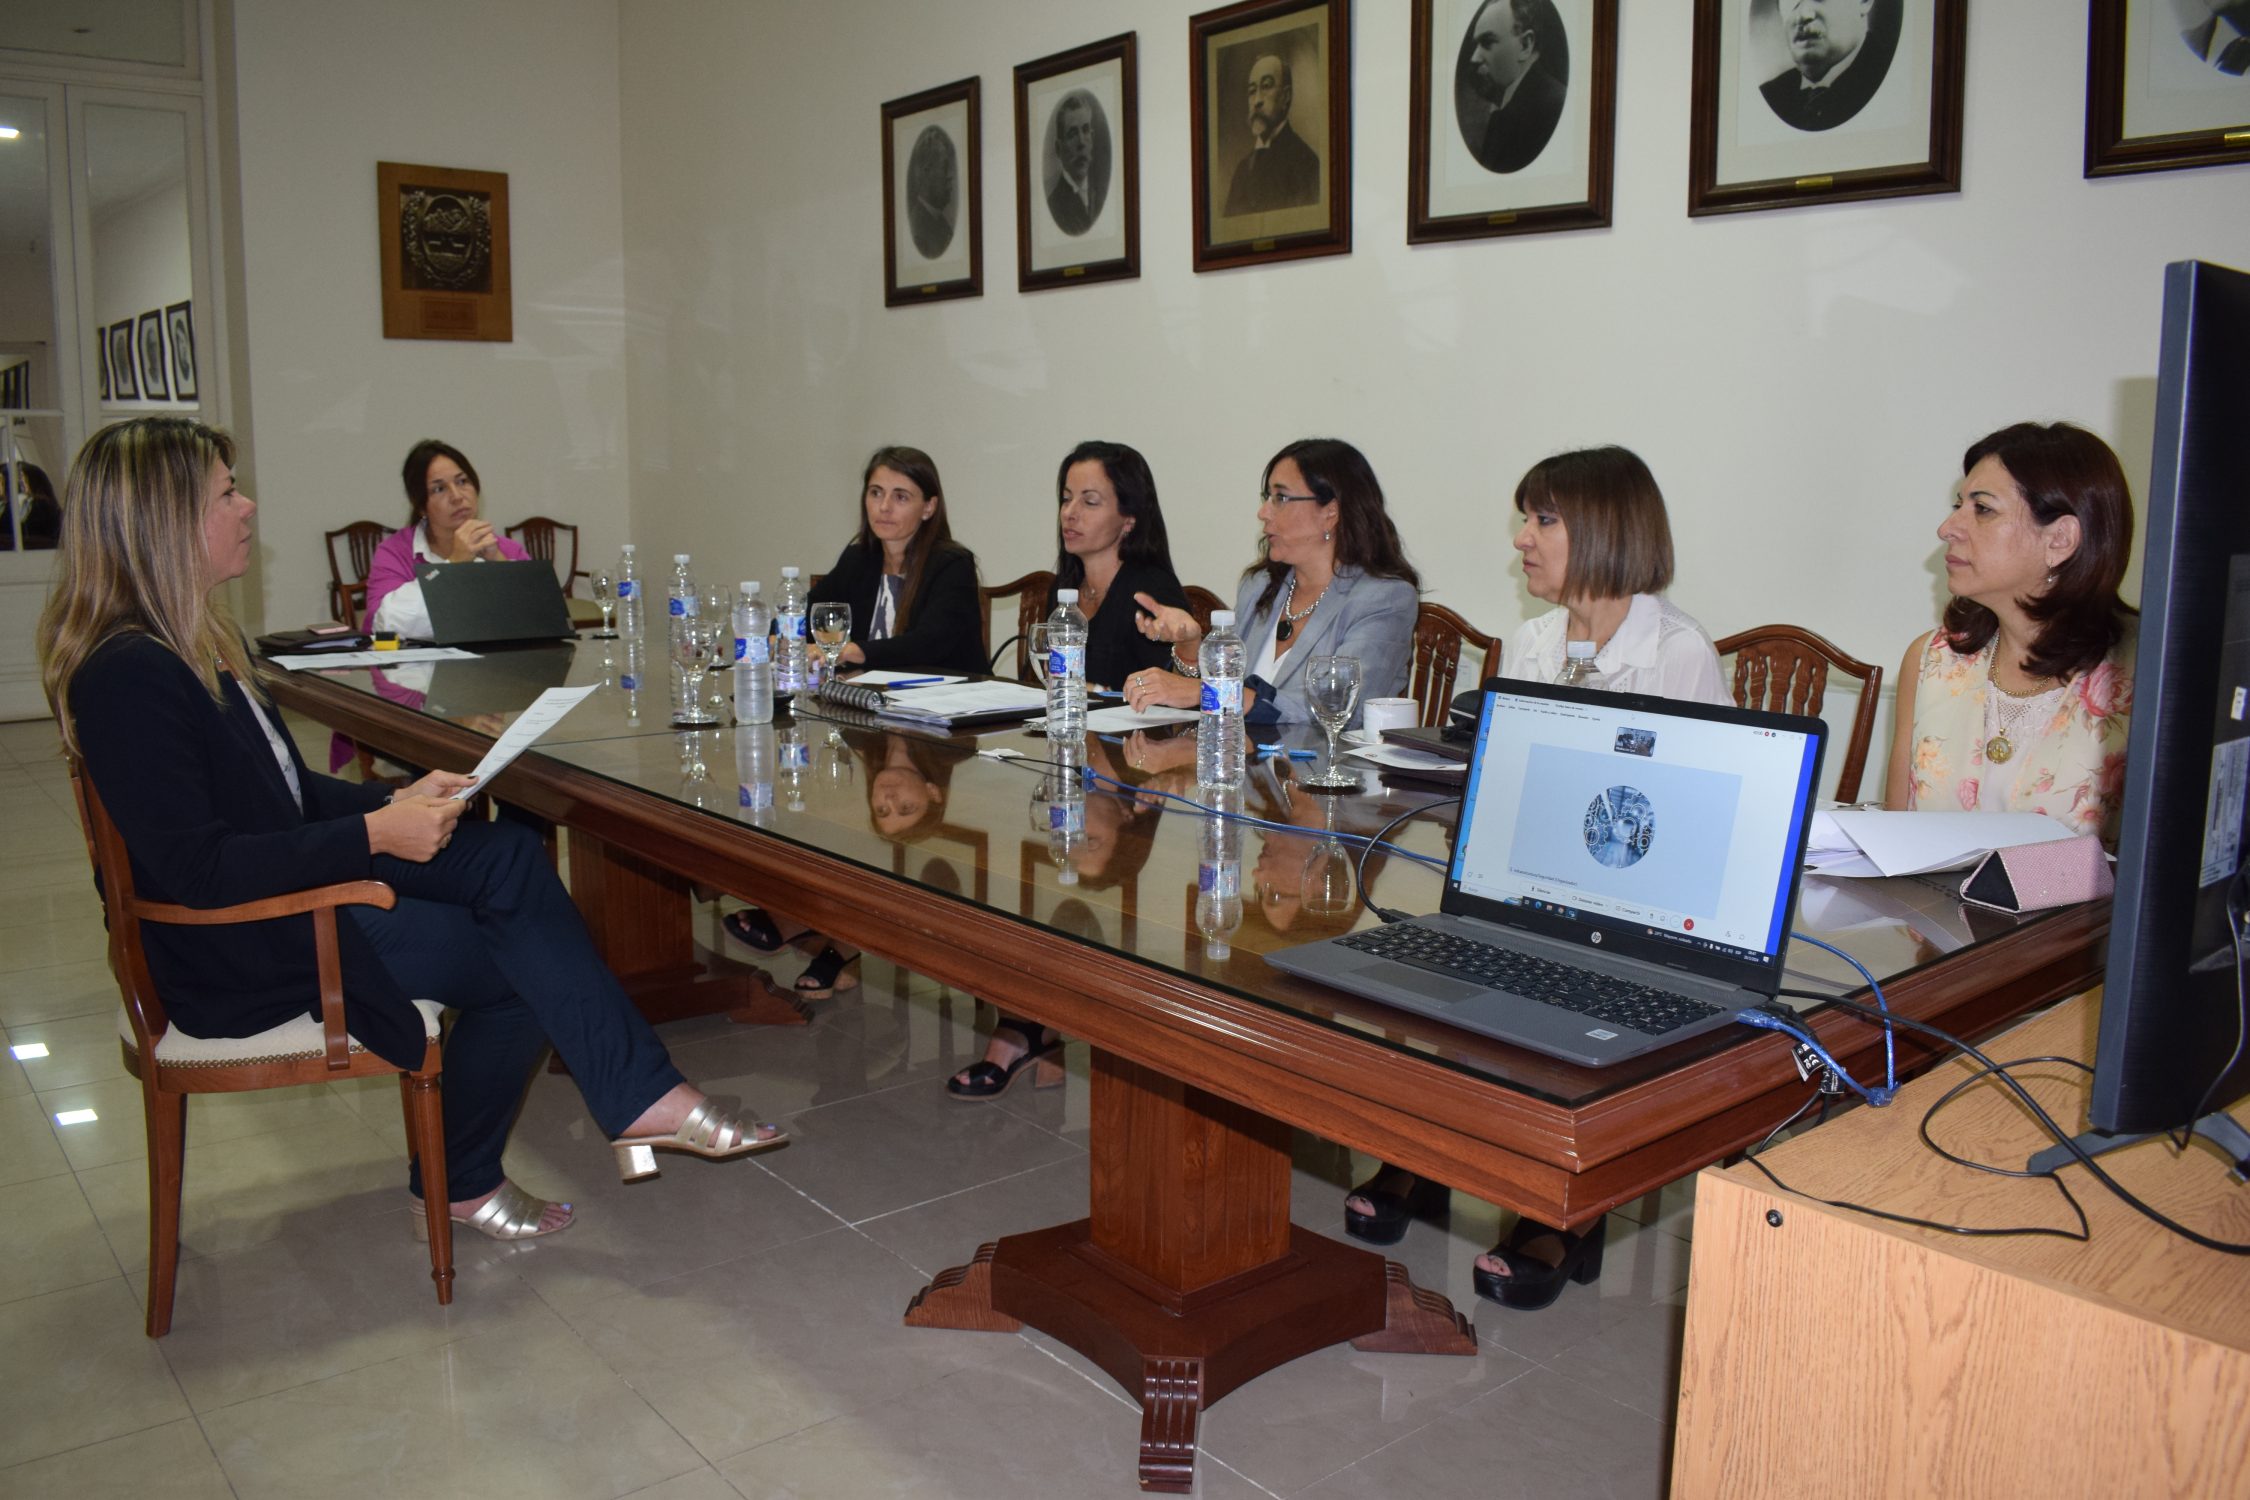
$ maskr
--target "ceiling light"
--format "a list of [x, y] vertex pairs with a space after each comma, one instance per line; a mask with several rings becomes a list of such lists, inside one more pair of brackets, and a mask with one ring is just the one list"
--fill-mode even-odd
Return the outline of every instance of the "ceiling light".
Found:
[[96, 1122], [99, 1117], [94, 1109], [78, 1109], [59, 1112], [54, 1117], [57, 1125], [65, 1126]]
[[9, 1049], [16, 1060], [25, 1061], [48, 1057], [49, 1053], [47, 1045], [43, 1043], [16, 1044]]
[[0, 140], [12, 140], [19, 138], [20, 132], [15, 126], [0, 125]]

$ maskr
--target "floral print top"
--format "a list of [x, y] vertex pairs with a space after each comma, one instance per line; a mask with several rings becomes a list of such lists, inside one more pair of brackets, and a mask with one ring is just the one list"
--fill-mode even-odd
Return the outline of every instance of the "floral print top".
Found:
[[2069, 680], [2045, 719], [2017, 726], [2013, 753], [2003, 765], [1986, 762], [1987, 702], [1995, 641], [1969, 656], [1956, 653], [1946, 643], [1943, 631], [1933, 631], [1922, 658], [1915, 688], [1909, 808], [2042, 812], [2080, 833], [2096, 833], [2110, 846], [2116, 841], [2133, 686], [2136, 637], [2129, 621], [2125, 634], [2100, 665]]

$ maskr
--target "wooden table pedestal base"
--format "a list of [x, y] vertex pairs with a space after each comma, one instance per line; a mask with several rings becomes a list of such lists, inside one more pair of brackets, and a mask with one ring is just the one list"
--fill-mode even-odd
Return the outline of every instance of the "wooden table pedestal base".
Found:
[[1143, 1489], [1181, 1492], [1192, 1484], [1200, 1412], [1260, 1373], [1346, 1339], [1362, 1350], [1468, 1355], [1478, 1350], [1472, 1327], [1442, 1295], [1416, 1288], [1399, 1265], [1288, 1224], [1287, 1129], [1266, 1117], [1100, 1051], [1094, 1073], [1093, 1217], [983, 1245], [970, 1263], [943, 1272], [915, 1297], [905, 1316], [908, 1325], [1011, 1332], [1028, 1323], [1089, 1357], [1139, 1399], [1143, 1412], [1138, 1478]]

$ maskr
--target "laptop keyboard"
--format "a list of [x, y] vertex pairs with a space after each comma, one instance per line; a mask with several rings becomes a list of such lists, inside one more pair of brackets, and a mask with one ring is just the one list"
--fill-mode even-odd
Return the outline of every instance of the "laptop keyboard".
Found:
[[1655, 1036], [1723, 1013], [1719, 1007], [1611, 975], [1545, 959], [1415, 924], [1393, 923], [1333, 939], [1340, 946], [1523, 997], [1612, 1025]]

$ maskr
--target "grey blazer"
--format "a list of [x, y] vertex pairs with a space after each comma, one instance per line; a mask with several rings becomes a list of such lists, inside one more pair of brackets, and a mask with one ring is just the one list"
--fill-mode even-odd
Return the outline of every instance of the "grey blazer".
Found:
[[[1371, 698], [1403, 696], [1408, 684], [1418, 606], [1418, 589], [1402, 579], [1370, 577], [1356, 566], [1342, 566], [1314, 612], [1299, 624], [1299, 635], [1277, 665], [1270, 698], [1261, 699], [1260, 710], [1270, 701], [1281, 723], [1310, 723], [1313, 719], [1303, 685], [1306, 664], [1316, 655], [1339, 654], [1356, 656], [1362, 664], [1362, 703]], [[1251, 671], [1263, 654], [1279, 615], [1280, 591], [1262, 614], [1253, 615], [1253, 606], [1266, 583], [1263, 569], [1244, 577], [1235, 603], [1236, 628], [1245, 641]], [[1360, 725], [1361, 712], [1355, 707], [1351, 727]], [[1253, 711], [1255, 721], [1267, 722], [1266, 713]]]

